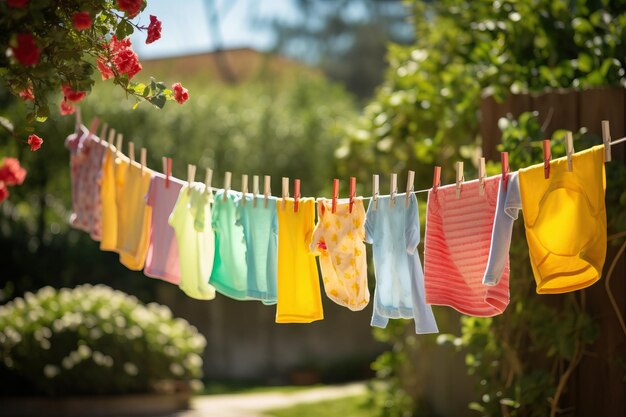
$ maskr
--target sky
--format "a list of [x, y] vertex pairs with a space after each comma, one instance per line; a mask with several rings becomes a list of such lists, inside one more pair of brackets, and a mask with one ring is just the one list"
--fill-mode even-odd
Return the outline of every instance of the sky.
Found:
[[147, 26], [149, 22], [149, 15], [155, 15], [162, 23], [162, 35], [161, 39], [149, 45], [145, 44], [145, 32], [135, 32], [132, 37], [133, 47], [141, 58], [152, 58], [190, 54], [210, 51], [215, 49], [215, 37], [211, 36], [209, 24], [209, 2], [214, 2], [220, 16], [220, 30], [223, 48], [250, 47], [261, 50], [266, 50], [271, 47], [273, 36], [269, 28], [254, 23], [260, 19], [294, 19], [298, 15], [290, 0], [185, 0], [181, 1], [167, 0], [150, 0], [145, 10], [138, 17], [140, 25]]

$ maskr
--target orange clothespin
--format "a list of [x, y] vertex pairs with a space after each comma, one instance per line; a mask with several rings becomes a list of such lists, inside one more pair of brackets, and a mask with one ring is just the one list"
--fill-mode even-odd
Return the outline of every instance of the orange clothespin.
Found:
[[339, 188], [339, 180], [334, 178], [333, 183], [333, 188], [332, 207], [332, 213], [336, 212], [337, 201]]
[[300, 196], [300, 179], [295, 179], [294, 182], [294, 212], [298, 213], [298, 208]]
[[503, 189], [506, 191], [508, 183], [509, 166], [508, 159], [508, 152], [501, 152], [502, 177]]
[[551, 156], [550, 141], [551, 140], [547, 139], [543, 141], [543, 147], [544, 169], [544, 179], [548, 179], [550, 175], [550, 162]]
[[437, 191], [437, 189], [440, 185], [441, 167], [439, 166], [435, 166], [434, 169], [433, 185], [432, 189], [433, 191]]
[[352, 212], [354, 201], [356, 190], [356, 178], [354, 177], [350, 177], [350, 184], [349, 205], [349, 212], [352, 213]]

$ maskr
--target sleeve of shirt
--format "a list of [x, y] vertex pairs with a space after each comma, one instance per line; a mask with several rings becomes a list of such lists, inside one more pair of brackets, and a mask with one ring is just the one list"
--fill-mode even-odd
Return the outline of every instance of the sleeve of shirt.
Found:
[[376, 327], [382, 328], [386, 328], [389, 321], [389, 318], [386, 317], [380, 314], [378, 304], [378, 300], [376, 296], [374, 296], [373, 311], [371, 322], [371, 326]]
[[487, 265], [483, 280], [483, 285], [494, 286], [498, 284], [508, 259], [514, 221], [518, 218], [518, 214], [521, 207], [521, 201], [518, 176], [517, 172], [509, 175], [507, 190], [503, 191], [503, 183], [500, 183], [496, 210]]
[[375, 212], [376, 212], [373, 208], [373, 202], [371, 199], [365, 216], [365, 221], [364, 225], [365, 231], [365, 237], [364, 241], [367, 243], [372, 244], [374, 240], [375, 228]]
[[420, 224], [417, 201], [415, 194], [411, 195], [409, 207], [406, 214], [407, 215], [406, 224], [407, 224], [406, 237], [407, 252], [410, 254], [414, 254], [420, 241]]

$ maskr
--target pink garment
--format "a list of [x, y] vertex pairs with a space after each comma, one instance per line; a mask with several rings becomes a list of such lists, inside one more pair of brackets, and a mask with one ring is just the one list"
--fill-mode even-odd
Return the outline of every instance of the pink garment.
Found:
[[485, 178], [484, 184], [485, 188], [484, 196], [479, 194], [479, 184], [477, 180], [463, 183], [460, 197], [456, 199], [456, 184], [440, 187], [435, 191], [429, 192], [426, 222], [424, 264], [426, 303], [430, 304], [450, 306], [464, 314], [480, 317], [489, 317], [500, 314], [504, 311], [509, 301], [509, 265], [508, 258], [499, 283], [495, 286], [484, 286], [482, 282], [488, 259], [497, 199], [500, 176]]
[[178, 285], [180, 281], [179, 252], [174, 230], [167, 221], [176, 203], [183, 184], [180, 180], [170, 177], [168, 187], [166, 187], [165, 176], [159, 173], [153, 173], [149, 188], [146, 197], [146, 204], [152, 207], [152, 213], [150, 239], [144, 271], [144, 275], [154, 278], [158, 278]]

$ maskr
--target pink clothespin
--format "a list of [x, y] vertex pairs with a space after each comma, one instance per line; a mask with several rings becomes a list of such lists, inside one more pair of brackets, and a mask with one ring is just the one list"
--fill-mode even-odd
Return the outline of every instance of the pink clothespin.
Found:
[[551, 154], [550, 145], [550, 141], [551, 140], [547, 139], [543, 141], [543, 147], [544, 169], [544, 179], [548, 179], [550, 175], [550, 164]]
[[296, 213], [298, 212], [298, 208], [300, 196], [300, 179], [295, 179], [294, 182], [294, 212]]
[[433, 185], [432, 190], [435, 191], [436, 191], [440, 184], [441, 168], [440, 166], [435, 166], [434, 169]]
[[354, 177], [350, 177], [350, 185], [349, 204], [349, 212], [352, 213], [356, 189], [356, 178]]
[[501, 152], [502, 177], [503, 189], [506, 191], [508, 183], [509, 164], [508, 161], [508, 152]]
[[339, 187], [339, 180], [334, 178], [333, 183], [333, 188], [332, 207], [332, 213], [336, 213], [336, 208], [338, 195]]

